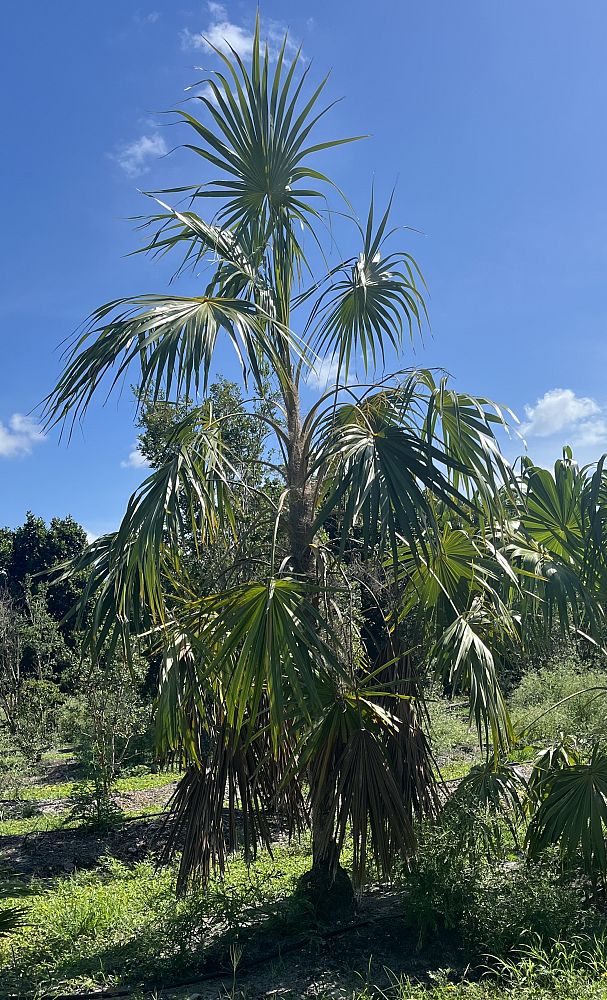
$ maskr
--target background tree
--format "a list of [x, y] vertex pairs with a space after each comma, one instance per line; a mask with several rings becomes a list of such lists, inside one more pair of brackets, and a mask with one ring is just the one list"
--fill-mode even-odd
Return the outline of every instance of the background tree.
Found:
[[1, 581], [21, 607], [26, 603], [26, 592], [35, 595], [44, 586], [49, 614], [60, 624], [64, 633], [68, 638], [74, 625], [64, 620], [79, 599], [82, 589], [83, 576], [74, 575], [69, 579], [53, 582], [50, 586], [45, 575], [57, 565], [78, 556], [86, 548], [86, 532], [71, 516], [53, 518], [48, 527], [43, 519], [28, 511], [24, 524], [14, 529], [4, 528], [0, 533], [0, 567]]

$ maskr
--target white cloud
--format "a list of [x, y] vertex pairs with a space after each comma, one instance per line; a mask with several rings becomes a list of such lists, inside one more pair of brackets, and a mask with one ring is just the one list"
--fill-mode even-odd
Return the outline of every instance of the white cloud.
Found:
[[603, 452], [607, 447], [607, 420], [600, 417], [595, 419], [584, 421], [573, 432], [570, 443], [574, 449], [593, 448]]
[[135, 443], [126, 460], [122, 460], [120, 464], [122, 468], [127, 468], [140, 469], [149, 468], [149, 464], [136, 443]]
[[[253, 25], [233, 22], [229, 18], [227, 7], [222, 3], [208, 2], [210, 21], [200, 32], [193, 32], [186, 28], [180, 32], [182, 48], [187, 49], [198, 49], [209, 52], [214, 47], [228, 53], [231, 47], [243, 58], [247, 58], [252, 51], [254, 36]], [[270, 57], [276, 59], [286, 33], [286, 26], [272, 19], [264, 19], [262, 23], [263, 40], [267, 40]], [[291, 39], [287, 39], [286, 52], [292, 54], [296, 52], [297, 46]]]
[[536, 402], [535, 406], [525, 405], [525, 412], [527, 420], [521, 427], [521, 431], [525, 436], [546, 437], [568, 429], [578, 427], [584, 419], [600, 413], [601, 409], [596, 401], [588, 397], [578, 397], [572, 389], [556, 388], [548, 391]]
[[315, 364], [314, 369], [310, 369], [306, 378], [307, 385], [312, 389], [323, 391], [330, 385], [335, 384], [338, 373], [338, 363], [337, 359], [326, 358], [320, 360]]
[[121, 168], [129, 178], [134, 178], [148, 172], [150, 168], [150, 161], [163, 155], [168, 151], [164, 138], [159, 133], [153, 133], [148, 135], [144, 135], [124, 146], [115, 154], [111, 157]]
[[590, 397], [579, 396], [571, 389], [556, 388], [548, 391], [532, 405], [525, 405], [526, 421], [521, 424], [520, 431], [529, 442], [529, 450], [532, 458], [540, 464], [551, 465], [560, 454], [564, 445], [570, 445], [577, 460], [582, 463], [594, 461], [602, 453], [607, 451], [607, 408]]
[[9, 458], [29, 454], [35, 444], [41, 442], [45, 436], [43, 431], [39, 424], [30, 417], [16, 412], [10, 418], [7, 427], [0, 421], [0, 457]]
[[90, 531], [85, 529], [86, 539], [87, 544], [92, 544], [98, 537], [99, 536]]

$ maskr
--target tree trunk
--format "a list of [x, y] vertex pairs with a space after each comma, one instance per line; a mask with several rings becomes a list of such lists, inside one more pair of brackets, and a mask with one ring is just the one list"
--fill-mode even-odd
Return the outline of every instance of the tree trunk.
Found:
[[[333, 813], [330, 801], [336, 790], [331, 787], [324, 790], [312, 787], [314, 779], [311, 774], [312, 822], [312, 868], [299, 879], [297, 893], [311, 905], [316, 916], [323, 921], [347, 920], [355, 910], [355, 896], [350, 878], [339, 862], [339, 849], [332, 831]], [[287, 402], [289, 440], [287, 478], [289, 493], [289, 512], [288, 529], [292, 567], [295, 575], [315, 584], [312, 544], [314, 518], [314, 498], [302, 436], [298, 392], [294, 385], [291, 398]]]

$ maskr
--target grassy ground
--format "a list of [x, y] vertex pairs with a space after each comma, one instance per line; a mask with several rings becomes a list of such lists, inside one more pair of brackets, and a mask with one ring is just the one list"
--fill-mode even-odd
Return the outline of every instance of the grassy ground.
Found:
[[[82, 824], [78, 820], [71, 818], [71, 811], [67, 810], [51, 815], [40, 814], [23, 818], [0, 820], [0, 838], [10, 836], [23, 836], [36, 833], [64, 829], [76, 829]], [[132, 810], [125, 810], [123, 814], [126, 819], [142, 818], [152, 815], [157, 815], [160, 810], [156, 804]]]
[[[499, 979], [487, 975], [480, 958], [466, 971], [468, 957], [448, 924], [424, 937], [422, 950], [409, 878], [391, 886], [370, 884], [361, 898], [357, 927], [329, 937], [293, 892], [297, 879], [311, 865], [309, 843], [277, 845], [272, 857], [263, 852], [249, 870], [238, 855], [230, 861], [225, 877], [215, 876], [208, 890], [175, 900], [175, 871], [169, 867], [157, 869], [145, 838], [147, 816], [162, 807], [150, 795], [175, 781], [175, 774], [136, 773], [119, 779], [117, 788], [129, 818], [142, 820], [120, 825], [105, 837], [79, 830], [69, 815], [67, 800], [76, 782], [56, 779], [72, 777], [70, 752], [46, 754], [38, 776], [21, 782], [18, 795], [33, 807], [42, 800], [57, 800], [57, 814], [4, 819], [0, 824], [0, 850], [11, 844], [3, 862], [18, 871], [14, 858], [29, 860], [29, 867], [14, 891], [14, 901], [26, 909], [26, 924], [0, 943], [0, 997], [53, 996], [53, 992], [92, 991], [105, 987], [132, 987], [134, 996], [156, 1000], [158, 988], [167, 986], [166, 1000], [189, 997], [294, 1000], [313, 996], [321, 1000], [531, 1000], [607, 1000], [607, 964], [601, 951], [576, 957], [576, 942], [544, 952], [513, 953], [513, 962], [502, 967]], [[457, 782], [479, 758], [475, 734], [469, 729], [465, 707], [437, 698], [429, 704], [437, 769], [447, 782]], [[546, 699], [567, 694], [581, 683], [576, 667], [564, 666], [555, 672], [530, 675], [512, 700], [515, 722], [522, 727], [542, 711]], [[523, 884], [510, 899], [504, 892], [504, 879], [478, 894], [478, 911], [493, 910], [483, 916], [495, 933], [503, 920], [512, 922], [515, 908], [535, 902]], [[579, 733], [597, 732], [603, 724], [603, 707], [592, 701], [563, 711], [552, 725]], [[560, 890], [538, 885], [536, 897], [548, 901], [560, 912]], [[63, 851], [48, 878], [39, 877], [54, 849]], [[177, 980], [214, 974], [215, 978], [176, 988]], [[545, 721], [542, 737], [552, 736]]]
[[[115, 788], [117, 793], [140, 791], [161, 788], [173, 783], [179, 777], [173, 772], [165, 772], [151, 773], [150, 772], [121, 778], [116, 781]], [[20, 798], [27, 801], [36, 801], [52, 799], [68, 798], [76, 786], [76, 781], [53, 784], [25, 784], [20, 791]]]
[[[78, 989], [145, 979], [160, 982], [218, 965], [244, 932], [271, 923], [274, 933], [284, 932], [300, 915], [296, 907], [289, 905], [295, 879], [310, 866], [310, 849], [307, 844], [279, 847], [272, 858], [265, 853], [249, 872], [242, 859], [233, 858], [224, 878], [215, 878], [208, 890], [175, 902], [174, 873], [169, 867], [158, 871], [150, 861], [129, 866], [107, 857], [97, 869], [61, 878], [33, 881], [11, 900], [26, 908], [26, 924], [0, 945], [4, 988], [19, 994], [55, 981]], [[256, 950], [251, 938], [250, 950]]]

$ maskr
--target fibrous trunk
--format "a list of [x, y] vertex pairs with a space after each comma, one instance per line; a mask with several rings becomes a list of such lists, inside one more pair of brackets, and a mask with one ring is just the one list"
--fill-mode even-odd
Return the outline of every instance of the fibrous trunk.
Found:
[[[312, 803], [312, 842], [313, 848], [312, 869], [300, 878], [297, 893], [308, 901], [319, 919], [329, 921], [345, 919], [351, 915], [355, 907], [355, 898], [350, 878], [339, 862], [339, 847], [333, 833], [333, 811], [331, 807], [331, 790], [315, 787], [314, 767], [310, 774], [310, 791]], [[288, 425], [290, 442], [288, 459], [289, 513], [288, 530], [292, 568], [297, 576], [312, 581], [314, 571], [311, 545], [314, 519], [314, 506], [312, 484], [309, 480], [307, 462], [302, 438], [298, 395], [294, 390], [288, 415]]]

